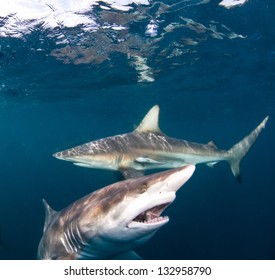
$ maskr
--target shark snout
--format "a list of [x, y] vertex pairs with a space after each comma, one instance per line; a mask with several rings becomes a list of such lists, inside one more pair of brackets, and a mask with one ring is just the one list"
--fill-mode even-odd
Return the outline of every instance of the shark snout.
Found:
[[64, 158], [61, 152], [56, 152], [58, 153], [54, 153], [53, 156], [54, 157], [58, 159], [63, 159]]
[[[175, 200], [177, 190], [189, 180], [193, 173], [195, 169], [195, 165], [188, 165], [183, 167], [182, 167], [171, 170], [166, 171], [149, 176], [145, 179], [144, 183], [149, 187], [146, 192], [141, 195], [136, 201], [131, 203], [127, 209], [127, 213], [129, 217], [133, 216], [128, 223], [126, 228], [138, 230], [139, 229], [151, 231], [157, 230], [169, 221], [169, 218], [166, 216], [161, 216], [162, 212]], [[135, 179], [139, 182], [140, 182], [140, 179]]]
[[167, 171], [167, 177], [165, 180], [165, 190], [169, 191], [173, 191], [175, 192], [190, 179], [193, 174], [195, 170], [195, 166], [193, 165], [188, 165], [175, 169]]
[[77, 156], [77, 153], [75, 151], [71, 150], [67, 150], [59, 152], [53, 154], [53, 158], [54, 157], [58, 159], [64, 160], [68, 160]]

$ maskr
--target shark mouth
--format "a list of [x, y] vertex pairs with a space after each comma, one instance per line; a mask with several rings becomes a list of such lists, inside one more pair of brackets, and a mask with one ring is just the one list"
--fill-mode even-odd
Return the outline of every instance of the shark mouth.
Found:
[[169, 221], [169, 220], [168, 216], [160, 216], [161, 214], [164, 210], [166, 208], [171, 204], [169, 203], [164, 203], [166, 204], [162, 204], [149, 209], [141, 213], [137, 216], [134, 218], [132, 222], [144, 224], [150, 224], [165, 223]]

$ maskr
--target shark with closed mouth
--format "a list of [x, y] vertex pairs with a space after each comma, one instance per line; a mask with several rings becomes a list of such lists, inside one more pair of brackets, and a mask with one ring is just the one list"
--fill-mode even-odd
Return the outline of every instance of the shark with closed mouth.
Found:
[[165, 171], [141, 177], [121, 181], [95, 191], [81, 198], [59, 212], [54, 211], [43, 199], [46, 211], [46, 215], [44, 227], [44, 232], [38, 247], [38, 259], [139, 259], [138, 255], [132, 250], [146, 242], [163, 226], [169, 222], [168, 216], [161, 216], [162, 212], [175, 200], [176, 194], [180, 187], [187, 182], [192, 175], [195, 169], [195, 165], [188, 165], [180, 168]]
[[163, 169], [175, 168], [189, 164], [194, 164], [205, 163], [211, 167], [216, 163], [222, 161], [227, 161], [230, 165], [232, 172], [239, 182], [241, 182], [240, 170], [239, 166], [240, 162], [254, 143], [268, 120], [268, 116], [249, 134], [228, 150], [218, 149], [212, 140], [206, 144], [200, 144], [183, 140], [172, 138], [164, 134], [159, 127], [159, 106], [155, 105], [147, 114], [139, 125], [133, 132], [100, 139], [62, 151], [55, 153], [53, 156], [59, 159], [73, 162], [76, 165], [85, 167], [115, 170], [121, 171], [125, 178], [130, 178], [143, 176], [144, 170], [164, 168]]

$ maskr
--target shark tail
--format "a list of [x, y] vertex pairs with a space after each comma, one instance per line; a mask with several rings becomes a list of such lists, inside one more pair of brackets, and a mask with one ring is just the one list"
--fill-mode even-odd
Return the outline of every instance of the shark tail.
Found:
[[240, 167], [239, 167], [241, 159], [243, 158], [252, 146], [258, 137], [260, 133], [265, 126], [269, 118], [269, 116], [267, 116], [250, 134], [245, 137], [239, 142], [232, 147], [232, 148], [227, 151], [228, 155], [228, 161], [230, 165], [232, 171], [238, 182], [241, 182]]

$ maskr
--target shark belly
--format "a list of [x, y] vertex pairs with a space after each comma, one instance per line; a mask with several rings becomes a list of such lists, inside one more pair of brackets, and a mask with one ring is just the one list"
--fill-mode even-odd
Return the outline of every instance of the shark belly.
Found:
[[220, 161], [227, 160], [226, 155], [223, 151], [212, 153], [206, 154], [199, 153], [177, 152], [155, 151], [148, 151], [140, 151], [136, 152], [136, 157], [133, 161], [132, 166], [130, 163], [129, 165], [137, 170], [160, 169], [165, 169], [176, 168], [187, 165], [192, 164], [194, 165], [203, 163], [210, 164], [216, 163]]

